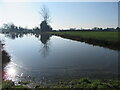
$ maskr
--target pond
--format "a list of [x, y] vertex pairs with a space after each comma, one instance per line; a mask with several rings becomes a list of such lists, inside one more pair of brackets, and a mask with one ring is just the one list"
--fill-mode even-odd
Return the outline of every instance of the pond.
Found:
[[88, 77], [94, 79], [104, 79], [111, 78], [113, 79], [118, 77], [118, 53], [119, 51], [106, 48], [97, 46], [95, 46], [85, 43], [62, 38], [57, 36], [45, 34], [20, 34], [10, 33], [8, 34], [0, 34], [0, 39], [5, 42], [4, 48], [8, 53], [10, 56], [10, 60], [11, 60], [4, 68], [4, 74], [3, 78], [15, 81], [20, 81], [26, 79], [26, 80], [39, 81], [51, 80], [68, 79], [75, 79], [83, 77]]

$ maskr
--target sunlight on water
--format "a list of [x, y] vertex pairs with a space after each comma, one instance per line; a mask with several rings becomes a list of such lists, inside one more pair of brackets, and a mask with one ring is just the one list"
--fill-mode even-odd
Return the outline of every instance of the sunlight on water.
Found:
[[15, 69], [16, 68], [11, 65], [9, 65], [6, 67], [5, 68], [3, 76], [4, 79], [15, 81], [15, 78], [17, 74], [17, 70]]
[[13, 76], [14, 76], [16, 72], [14, 68], [10, 68], [9, 70], [8, 68], [8, 75]]

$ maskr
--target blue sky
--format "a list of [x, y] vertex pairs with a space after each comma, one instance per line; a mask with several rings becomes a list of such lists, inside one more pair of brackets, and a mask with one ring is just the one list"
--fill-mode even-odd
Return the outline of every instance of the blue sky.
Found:
[[39, 12], [42, 6], [45, 5], [49, 8], [50, 14], [52, 19], [51, 20], [50, 24], [53, 28], [54, 29], [60, 29], [79, 28], [87, 28], [100, 27], [104, 28], [109, 27], [117, 27], [118, 25], [118, 3], [116, 2], [20, 2], [22, 3], [14, 2], [8, 2], [2, 3], [1, 1], [0, 6], [0, 17], [3, 17], [1, 18], [0, 19], [0, 25], [4, 24], [2, 23], [7, 23], [11, 22], [18, 26], [32, 28], [39, 25], [42, 20], [40, 15]]

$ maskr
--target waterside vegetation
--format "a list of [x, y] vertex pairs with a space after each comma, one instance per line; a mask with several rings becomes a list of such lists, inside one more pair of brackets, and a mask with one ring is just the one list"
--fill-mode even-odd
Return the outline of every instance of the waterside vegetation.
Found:
[[60, 32], [49, 32], [50, 34], [60, 36], [64, 38], [75, 40], [88, 43], [90, 44], [102, 46], [114, 49], [120, 50], [120, 43], [119, 38], [120, 32], [118, 31], [68, 31], [62, 32], [64, 31]]
[[[68, 89], [73, 88], [86, 88], [97, 89], [101, 88], [112, 89], [116, 90], [120, 88], [119, 84], [120, 86], [120, 81], [118, 80], [91, 80], [87, 78], [82, 78], [80, 79], [69, 81], [62, 80], [58, 82], [55, 84], [50, 83], [48, 84], [42, 85], [38, 85], [38, 84], [34, 87], [31, 88], [44, 88], [48, 89], [55, 88], [53, 89], [66, 88], [70, 88]], [[29, 85], [33, 82], [27, 82], [25, 83], [19, 82], [19, 85], [14, 85], [16, 84], [12, 81], [9, 80], [3, 81], [2, 85], [3, 89], [3, 90], [6, 89], [10, 88], [8, 89], [13, 88], [24, 88], [29, 89]]]

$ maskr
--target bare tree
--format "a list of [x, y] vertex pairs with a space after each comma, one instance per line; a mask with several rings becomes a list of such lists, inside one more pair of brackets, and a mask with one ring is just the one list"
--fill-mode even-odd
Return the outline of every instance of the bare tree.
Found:
[[44, 7], [42, 7], [40, 12], [39, 12], [42, 17], [43, 21], [46, 21], [46, 23], [50, 22], [50, 13], [48, 8], [44, 5], [42, 6]]
[[50, 22], [50, 13], [48, 8], [44, 5], [43, 6], [41, 9], [40, 14], [43, 20], [40, 25], [41, 29], [39, 30], [44, 31], [52, 31], [52, 29], [50, 25], [47, 24]]

